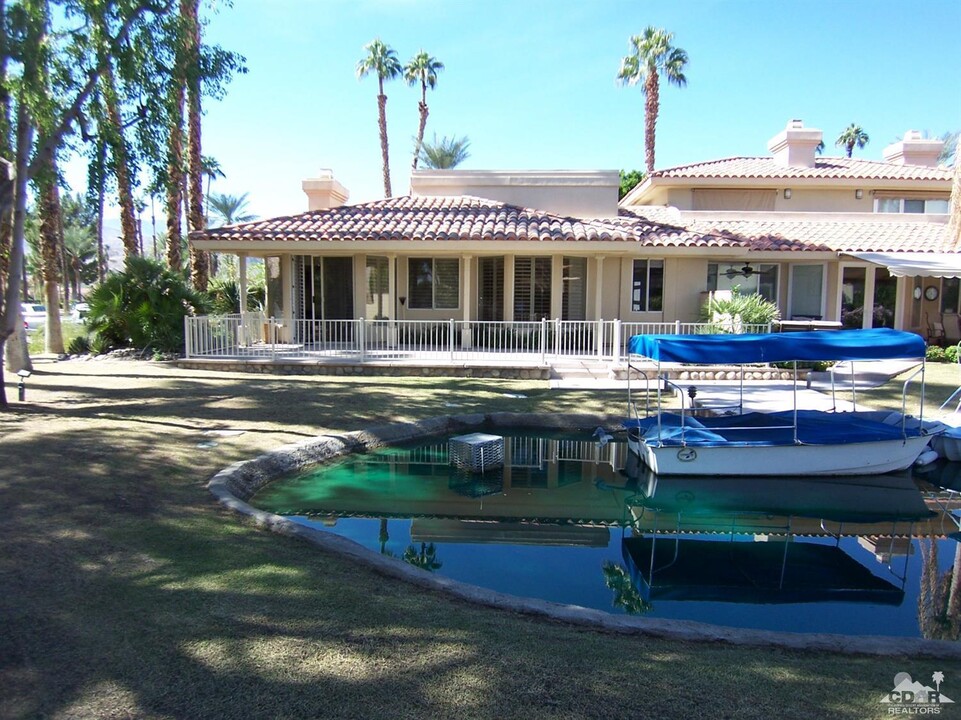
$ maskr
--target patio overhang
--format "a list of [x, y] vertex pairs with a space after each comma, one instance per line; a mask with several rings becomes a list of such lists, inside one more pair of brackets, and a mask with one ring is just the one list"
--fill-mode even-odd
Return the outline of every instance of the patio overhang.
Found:
[[947, 252], [935, 253], [911, 252], [886, 253], [882, 252], [851, 252], [841, 254], [842, 260], [845, 256], [851, 257], [885, 267], [893, 277], [937, 277], [948, 278], [961, 277], [961, 253]]

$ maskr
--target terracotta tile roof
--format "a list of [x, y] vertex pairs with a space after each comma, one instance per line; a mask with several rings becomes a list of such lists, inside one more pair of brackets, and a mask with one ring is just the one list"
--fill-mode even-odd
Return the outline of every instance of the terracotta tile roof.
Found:
[[191, 233], [190, 239], [242, 241], [246, 240], [321, 241], [395, 240], [460, 241], [634, 241], [631, 230], [608, 222], [567, 217], [470, 196], [443, 197], [403, 196], [372, 202], [267, 219]]
[[805, 178], [822, 179], [951, 181], [952, 171], [946, 168], [903, 165], [888, 162], [842, 157], [816, 157], [814, 168], [786, 167], [777, 163], [770, 157], [732, 157], [659, 170], [652, 173], [652, 178], [720, 178], [801, 179]]
[[756, 251], [929, 252], [953, 251], [946, 225], [926, 222], [890, 222], [778, 219], [768, 215], [754, 219], [708, 219], [681, 215], [675, 208], [636, 206], [630, 210], [620, 209], [618, 217], [601, 220], [571, 218], [470, 196], [443, 197], [405, 196], [385, 200], [256, 221], [191, 233], [190, 240], [238, 242], [269, 241], [283, 242], [402, 241], [469, 242], [503, 241], [626, 242], [645, 248], [739, 248]]
[[712, 236], [728, 239], [754, 251], [814, 251], [853, 252], [956, 252], [946, 224], [931, 222], [905, 222], [823, 219], [799, 220], [795, 218], [782, 220], [767, 214], [763, 217], [747, 219], [715, 219], [696, 217], [682, 217], [673, 207], [633, 207], [633, 215], [646, 217], [651, 222], [672, 222], [686, 228], [695, 235], [704, 238]]

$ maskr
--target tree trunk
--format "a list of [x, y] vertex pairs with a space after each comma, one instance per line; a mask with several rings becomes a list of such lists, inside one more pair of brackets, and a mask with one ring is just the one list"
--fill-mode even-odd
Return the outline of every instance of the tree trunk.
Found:
[[49, 354], [64, 354], [64, 349], [60, 316], [60, 298], [61, 260], [63, 243], [61, 213], [56, 160], [55, 155], [50, 157], [46, 171], [39, 179], [40, 190], [39, 197], [40, 221], [41, 273], [44, 285], [44, 295], [46, 307], [45, 344], [45, 352]]
[[950, 207], [949, 239], [951, 240], [950, 249], [957, 251], [961, 245], [961, 152], [956, 150]]
[[378, 95], [379, 121], [380, 140], [382, 153], [383, 178], [384, 184], [385, 198], [390, 198], [392, 195], [389, 161], [387, 129], [386, 114], [386, 109], [387, 97], [382, 92]]
[[119, 103], [112, 68], [109, 64], [103, 72], [103, 93], [106, 109], [108, 129], [108, 138], [113, 155], [121, 215], [122, 238], [125, 249], [125, 258], [138, 256], [136, 216], [133, 197], [127, 146], [125, 141], [119, 107]]
[[[2, 318], [0, 325], [0, 353], [3, 353], [5, 342], [18, 330], [22, 333], [23, 326], [19, 304], [21, 277], [24, 259], [24, 230], [27, 211], [27, 191], [28, 161], [33, 143], [34, 127], [28, 112], [25, 100], [22, 97], [18, 103], [18, 112], [16, 138], [16, 165], [13, 185], [14, 199], [13, 231], [9, 261], [8, 278], [5, 290]], [[0, 382], [0, 407], [7, 408], [4, 383]], [[9, 371], [16, 372], [21, 369], [32, 369], [29, 365], [29, 356], [20, 367], [7, 366]]]
[[167, 244], [167, 264], [170, 269], [178, 272], [182, 270], [183, 260], [181, 253], [182, 234], [183, 164], [183, 121], [186, 77], [181, 70], [181, 76], [174, 78], [172, 87], [171, 120], [167, 160], [166, 210]]
[[95, 229], [97, 241], [97, 262], [98, 280], [101, 284], [105, 280], [108, 264], [104, 243], [104, 222], [105, 192], [106, 144], [102, 137], [98, 137], [96, 178], [97, 198], [96, 228]]
[[[184, 13], [184, 24], [187, 35], [189, 65], [187, 89], [188, 135], [189, 164], [188, 169], [189, 204], [189, 226], [191, 231], [201, 231], [205, 229], [203, 209], [203, 180], [201, 106], [201, 80], [200, 57], [201, 31], [198, 15], [199, 0], [184, 0], [181, 6]], [[206, 252], [190, 247], [192, 284], [197, 290], [206, 291], [209, 280], [209, 260]]]
[[655, 147], [656, 125], [659, 108], [659, 82], [656, 70], [649, 67], [645, 84], [645, 154], [648, 177], [653, 173], [655, 165]]
[[422, 101], [419, 105], [420, 120], [412, 166], [412, 170], [417, 170], [419, 159], [419, 155], [421, 151], [429, 110], [427, 104]]

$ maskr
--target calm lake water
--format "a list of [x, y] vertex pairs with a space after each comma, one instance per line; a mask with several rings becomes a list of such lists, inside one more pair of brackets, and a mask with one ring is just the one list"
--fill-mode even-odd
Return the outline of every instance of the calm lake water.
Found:
[[951, 464], [929, 468], [927, 473], [844, 478], [659, 478], [638, 467], [621, 441], [601, 445], [588, 435], [506, 435], [504, 468], [478, 475], [451, 466], [447, 438], [353, 456], [265, 487], [250, 504], [350, 538], [376, 552], [389, 554], [454, 579], [508, 593], [609, 611], [784, 631], [958, 638], [961, 620], [947, 610], [961, 605], [961, 589], [953, 585], [955, 561], [961, 582], [961, 544], [951, 536], [959, 529], [949, 510], [960, 506], [959, 495], [938, 485], [960, 487], [961, 468]]

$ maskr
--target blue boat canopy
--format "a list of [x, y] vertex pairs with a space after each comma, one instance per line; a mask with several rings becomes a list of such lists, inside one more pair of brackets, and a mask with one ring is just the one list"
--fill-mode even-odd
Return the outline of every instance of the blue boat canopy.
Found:
[[740, 364], [803, 361], [840, 361], [898, 359], [924, 359], [926, 347], [924, 339], [917, 334], [889, 329], [872, 329], [762, 334], [672, 335], [635, 335], [630, 338], [628, 348], [629, 353], [647, 357], [656, 361], [698, 364]]

